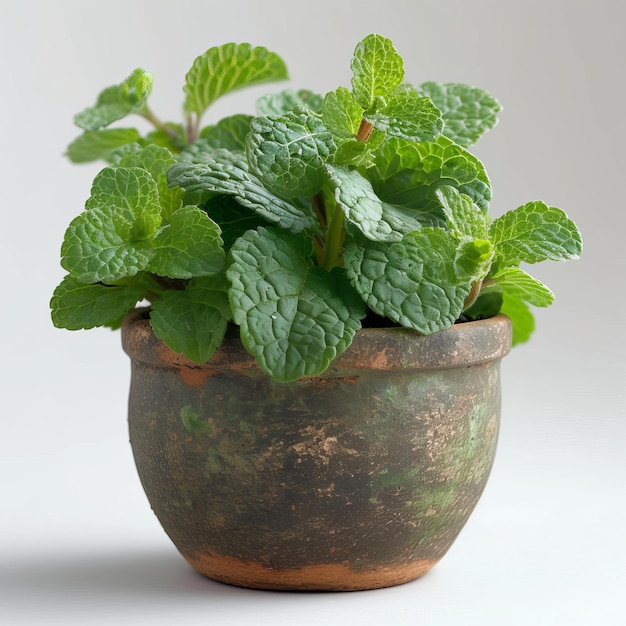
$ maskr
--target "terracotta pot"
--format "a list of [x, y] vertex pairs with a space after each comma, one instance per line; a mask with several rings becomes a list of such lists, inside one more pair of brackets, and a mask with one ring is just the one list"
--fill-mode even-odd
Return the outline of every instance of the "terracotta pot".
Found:
[[483, 490], [494, 458], [500, 411], [499, 361], [510, 349], [510, 323], [506, 317], [462, 324], [427, 337], [401, 328], [360, 330], [350, 348], [321, 376], [283, 384], [267, 378], [241, 346], [235, 328], [209, 363], [197, 365], [174, 353], [155, 337], [141, 311], [128, 316], [123, 325], [123, 345], [132, 360], [129, 418], [131, 441], [139, 476], [154, 512], [179, 551], [198, 572], [215, 580], [246, 587], [288, 590], [361, 590], [401, 584], [424, 574], [445, 554], [469, 517]]

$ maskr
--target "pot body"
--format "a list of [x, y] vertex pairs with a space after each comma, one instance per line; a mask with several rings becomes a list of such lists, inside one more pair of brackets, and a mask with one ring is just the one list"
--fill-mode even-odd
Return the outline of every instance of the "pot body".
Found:
[[136, 311], [123, 324], [123, 344], [132, 361], [129, 421], [132, 448], [142, 484], [158, 520], [181, 553], [198, 572], [221, 582], [254, 588], [308, 590], [356, 590], [389, 586], [412, 580], [429, 570], [447, 551], [465, 523], [483, 491], [494, 458], [500, 411], [499, 360], [510, 348], [510, 323], [506, 317], [462, 324], [426, 337], [401, 329], [364, 329], [358, 333], [351, 347], [321, 376], [284, 384], [266, 377], [232, 334], [209, 362], [199, 366], [172, 352], [154, 336], [147, 320]]

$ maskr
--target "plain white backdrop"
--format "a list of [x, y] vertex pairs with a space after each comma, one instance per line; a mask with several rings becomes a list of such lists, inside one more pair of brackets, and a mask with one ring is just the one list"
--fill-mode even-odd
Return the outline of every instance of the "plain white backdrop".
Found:
[[[153, 624], [370, 624], [593, 625], [611, 626], [625, 623], [623, 592], [626, 581], [626, 425], [624, 191], [626, 164], [624, 4], [613, 0], [527, 0], [523, 2], [480, 0], [241, 1], [83, 0], [0, 0], [0, 228], [2, 352], [0, 438], [0, 622], [4, 624]], [[71, 333], [54, 329], [49, 321], [48, 298], [63, 274], [57, 260], [64, 229], [82, 207], [99, 165], [73, 166], [62, 156], [66, 146], [80, 131], [71, 124], [74, 113], [93, 103], [98, 91], [141, 66], [155, 75], [152, 109], [164, 119], [179, 120], [183, 77], [195, 57], [209, 47], [230, 41], [265, 45], [285, 57], [293, 80], [286, 86], [326, 91], [350, 82], [349, 62], [355, 43], [371, 31], [390, 36], [405, 59], [408, 81], [468, 82], [489, 90], [504, 106], [499, 125], [474, 148], [492, 177], [494, 215], [537, 198], [565, 209], [583, 231], [585, 250], [581, 261], [536, 267], [535, 274], [555, 290], [558, 302], [537, 314], [538, 329], [531, 344], [515, 349], [503, 364], [504, 402], [498, 457], [483, 499], [459, 539], [440, 564], [422, 579], [394, 589], [348, 594], [288, 594], [244, 590], [213, 583], [194, 574], [171, 545], [150, 510], [133, 468], [125, 420], [129, 367], [117, 335], [105, 330]], [[252, 112], [256, 97], [275, 87], [267, 86], [230, 95], [212, 109], [206, 121], [234, 112]]]

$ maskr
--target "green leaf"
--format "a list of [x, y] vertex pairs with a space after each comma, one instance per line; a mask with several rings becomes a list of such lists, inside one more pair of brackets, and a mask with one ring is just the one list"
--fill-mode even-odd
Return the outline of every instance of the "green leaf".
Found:
[[222, 342], [230, 316], [227, 292], [228, 287], [223, 276], [194, 278], [190, 280], [185, 291], [173, 290], [166, 291], [161, 297], [153, 303], [150, 322], [155, 334], [169, 347], [175, 352], [183, 354], [192, 361], [202, 363], [209, 359]]
[[357, 136], [363, 117], [363, 109], [357, 102], [353, 95], [347, 88], [339, 87], [337, 90], [327, 93], [324, 99], [322, 115], [322, 120], [325, 127], [337, 137], [351, 138]]
[[512, 344], [516, 345], [528, 341], [534, 331], [535, 325], [534, 317], [529, 305], [541, 307], [548, 307], [554, 300], [554, 295], [546, 286], [517, 267], [507, 267], [495, 274], [483, 288], [476, 302], [464, 313], [474, 320], [478, 314], [486, 318], [499, 312], [506, 315], [511, 319], [513, 332]]
[[441, 84], [433, 82], [426, 82], [419, 87], [419, 91], [430, 98], [442, 113], [444, 124], [443, 134], [462, 146], [467, 147], [475, 143], [483, 133], [495, 126], [497, 122], [497, 115], [501, 109], [499, 102], [482, 89], [459, 83], [449, 83]]
[[473, 320], [490, 318], [498, 314], [501, 310], [503, 302], [502, 289], [488, 287], [482, 290], [473, 304], [462, 312], [465, 316]]
[[129, 210], [115, 207], [105, 207], [83, 213], [75, 218], [67, 229], [61, 250], [61, 266], [81, 282], [86, 283], [106, 282], [111, 283], [125, 277], [130, 277], [145, 269], [153, 253], [148, 241], [129, 241], [136, 221], [135, 217]]
[[514, 346], [529, 340], [533, 333], [535, 328], [535, 322], [534, 317], [528, 305], [522, 300], [509, 293], [503, 292], [503, 299], [501, 312], [509, 317], [512, 323], [512, 345]]
[[150, 242], [161, 222], [158, 190], [156, 184], [148, 172], [138, 168], [105, 168], [94, 179], [91, 196], [86, 203], [86, 210], [74, 219], [67, 229], [61, 251], [61, 265], [80, 282], [87, 283], [105, 282], [111, 283], [125, 277], [133, 276], [146, 267], [153, 254]]
[[[188, 192], [206, 191], [233, 196], [240, 204], [256, 212], [263, 218], [293, 232], [297, 232], [314, 227], [316, 222], [311, 209], [301, 207], [280, 198], [268, 191], [258, 178], [249, 172], [247, 162], [243, 157], [224, 151], [213, 151], [201, 155], [202, 163], [192, 163], [181, 161], [173, 166], [168, 173], [169, 185], [179, 185]], [[193, 158], [200, 158], [199, 154]]]
[[440, 202], [447, 222], [448, 229], [459, 238], [487, 239], [489, 230], [487, 219], [485, 215], [469, 196], [461, 193], [454, 187], [447, 185], [440, 185], [435, 192], [437, 198]]
[[128, 152], [120, 157], [117, 164], [121, 167], [129, 168], [134, 167], [145, 169], [152, 177], [157, 184], [159, 199], [163, 217], [168, 220], [173, 212], [180, 208], [182, 204], [182, 190], [168, 188], [167, 171], [177, 161], [167, 148], [149, 145], [144, 148]]
[[292, 110], [297, 106], [304, 107], [315, 113], [320, 113], [322, 109], [323, 97], [307, 89], [303, 89], [296, 92], [292, 90], [284, 90], [278, 93], [266, 95], [257, 100], [256, 104], [259, 115], [268, 116], [282, 115]]
[[366, 142], [362, 142], [355, 139], [340, 142], [333, 158], [333, 164], [340, 166], [361, 166], [368, 167], [372, 165], [371, 150]]
[[428, 334], [451, 326], [459, 316], [470, 290], [470, 284], [465, 276], [459, 277], [455, 268], [455, 260], [458, 254], [456, 239], [448, 232], [434, 228], [425, 228], [406, 234], [401, 241], [391, 244], [355, 239], [346, 243], [345, 256], [345, 265], [348, 278], [367, 304], [374, 312], [406, 327]]
[[203, 54], [196, 58], [186, 77], [184, 89], [185, 95], [184, 108], [187, 113], [195, 113], [200, 117], [216, 99], [227, 93], [245, 86], [273, 81], [284, 80], [288, 78], [287, 70], [284, 62], [279, 56], [263, 47], [253, 47], [249, 44], [228, 43], [217, 47], [212, 47]]
[[370, 240], [391, 242], [400, 241], [404, 235], [414, 230], [419, 230], [428, 220], [428, 216], [416, 210], [404, 207], [395, 206], [381, 201], [374, 192], [370, 182], [355, 170], [351, 170], [343, 167], [328, 165], [327, 169], [330, 185], [335, 201], [344, 214], [348, 222], [357, 228]]
[[540, 201], [533, 201], [506, 213], [492, 222], [490, 229], [491, 238], [496, 247], [497, 259], [501, 265], [516, 265], [520, 262], [535, 263], [548, 259], [558, 261], [579, 258], [582, 251], [582, 238], [574, 222], [560, 209], [551, 207]]
[[107, 160], [112, 152], [121, 146], [135, 142], [140, 140], [139, 132], [133, 128], [116, 128], [84, 132], [74, 140], [67, 148], [67, 155], [70, 160], [75, 163], [83, 163], [101, 159]]
[[357, 139], [339, 139], [337, 149], [333, 157], [332, 161], [335, 165], [346, 166], [353, 166], [361, 169], [365, 169], [374, 165], [375, 161], [374, 156], [374, 152], [381, 144], [385, 138], [384, 132], [374, 129], [365, 141], [361, 141]]
[[482, 163], [466, 150], [441, 134], [434, 142], [410, 142], [400, 138], [392, 138], [384, 142], [375, 154], [375, 166], [367, 169], [366, 174], [378, 196], [384, 201], [394, 205], [417, 209], [423, 212], [430, 212], [443, 218], [441, 203], [436, 194], [437, 188], [442, 185], [453, 186], [468, 196], [486, 213], [491, 195], [490, 183]]
[[374, 105], [377, 97], [385, 98], [392, 94], [404, 79], [404, 69], [402, 57], [398, 53], [389, 39], [376, 34], [371, 34], [361, 41], [356, 47], [351, 64], [353, 74], [352, 85], [354, 96], [363, 109], [368, 110]]
[[155, 233], [161, 222], [161, 211], [159, 194], [157, 185], [153, 177], [145, 169], [137, 167], [107, 167], [100, 171], [93, 180], [91, 191], [91, 195], [84, 205], [87, 210], [96, 209], [120, 208], [129, 210], [134, 217], [132, 227], [127, 236], [128, 241], [139, 241], [149, 238]]
[[432, 215], [411, 208], [396, 206], [382, 201], [383, 214], [381, 220], [388, 224], [393, 234], [386, 239], [388, 241], [399, 241], [406, 234], [413, 231], [418, 230], [425, 226], [433, 226], [437, 225], [436, 221], [432, 219]]
[[248, 230], [252, 230], [262, 226], [269, 226], [270, 223], [251, 210], [238, 203], [232, 196], [219, 195], [213, 197], [203, 204], [201, 207], [214, 221], [218, 223], [222, 231], [221, 236], [224, 242], [224, 247], [227, 251], [238, 238]]
[[378, 129], [385, 132], [390, 136], [398, 137], [415, 142], [432, 142], [443, 131], [443, 121], [440, 112], [430, 99], [426, 97], [421, 97], [411, 94], [401, 93], [392, 95], [387, 106], [373, 113], [366, 113], [365, 119]]
[[287, 198], [302, 196], [311, 196], [320, 191], [324, 182], [324, 164], [334, 152], [336, 148], [333, 136], [323, 125], [319, 117], [300, 107], [280, 117], [257, 117], [251, 121], [251, 131], [247, 139], [247, 153], [251, 171], [257, 176], [269, 190], [278, 195]]
[[534, 306], [541, 307], [546, 307], [550, 305], [554, 302], [554, 295], [551, 290], [538, 280], [534, 278], [518, 267], [506, 267], [490, 278], [497, 283], [502, 289], [506, 299], [508, 297], [522, 300]]
[[232, 151], [245, 151], [245, 145], [246, 137], [250, 129], [250, 122], [253, 118], [248, 115], [238, 114], [221, 119], [216, 125], [207, 127], [202, 130], [199, 136], [202, 140], [206, 141], [209, 146], [214, 149], [226, 149]]
[[[174, 122], [166, 122], [165, 126], [169, 128], [171, 132], [168, 132], [162, 128], [155, 128], [146, 134], [141, 143], [145, 145], [153, 144], [162, 147], [166, 148], [172, 153], [178, 154], [185, 144], [185, 131], [182, 125]], [[177, 135], [172, 136], [173, 132]]]
[[144, 290], [141, 285], [127, 286], [119, 286], [99, 284], [83, 284], [68, 274], [55, 290], [50, 303], [52, 319], [55, 326], [71, 330], [86, 329], [106, 325], [120, 318], [133, 309], [137, 302], [143, 298]]
[[455, 270], [459, 279], [468, 281], [472, 283], [483, 279], [488, 273], [491, 267], [494, 254], [494, 249], [492, 243], [487, 240], [476, 239], [462, 241], [459, 245], [454, 262]]
[[95, 106], [86, 109], [75, 116], [74, 121], [78, 126], [88, 131], [94, 131], [107, 126], [113, 122], [126, 116], [130, 113], [140, 111], [144, 106], [146, 101], [152, 90], [153, 79], [152, 75], [140, 69], [135, 69], [133, 73], [120, 84], [108, 87], [99, 94]]
[[347, 221], [354, 225], [369, 239], [377, 241], [385, 241], [402, 238], [392, 231], [391, 226], [382, 220], [383, 212], [382, 203], [373, 190], [369, 181], [356, 171], [342, 167], [328, 165], [327, 170], [335, 201], [339, 207], [344, 213]]
[[264, 370], [280, 381], [291, 381], [302, 377], [318, 375], [347, 348], [360, 325], [359, 320], [366, 314], [362, 304], [354, 295], [340, 268], [330, 273], [314, 265], [303, 253], [304, 242], [279, 230], [260, 228], [248, 232], [235, 243], [231, 250], [233, 262], [226, 274], [231, 282], [230, 299], [235, 323], [240, 324], [242, 342]]
[[209, 218], [207, 214], [196, 206], [185, 206], [174, 213], [169, 224], [163, 227], [154, 240], [154, 255], [148, 265], [148, 270], [161, 276], [178, 279], [189, 279], [193, 277], [208, 276], [218, 274], [224, 268], [225, 258], [219, 226]]

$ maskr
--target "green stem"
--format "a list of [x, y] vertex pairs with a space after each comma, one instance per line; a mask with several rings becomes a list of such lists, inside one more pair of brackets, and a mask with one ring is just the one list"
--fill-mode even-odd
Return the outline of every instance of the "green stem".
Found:
[[168, 135], [173, 141], [178, 142], [182, 139], [176, 130], [167, 124], [163, 122], [153, 113], [149, 107], [145, 106], [139, 114], [152, 124], [156, 128], [162, 131]]
[[342, 261], [342, 252], [344, 236], [344, 212], [338, 207], [336, 207], [331, 217], [326, 234], [326, 244], [324, 254], [323, 267], [329, 272], [333, 267], [340, 266]]

